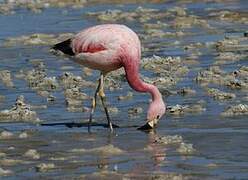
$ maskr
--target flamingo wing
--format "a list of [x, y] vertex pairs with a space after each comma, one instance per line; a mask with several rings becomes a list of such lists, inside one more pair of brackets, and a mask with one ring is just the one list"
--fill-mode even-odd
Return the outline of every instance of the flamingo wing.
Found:
[[123, 63], [121, 59], [123, 59], [123, 56], [138, 57], [135, 59], [140, 59], [140, 43], [138, 38], [136, 34], [131, 30], [127, 27], [123, 25], [111, 24], [105, 25], [100, 25], [88, 28], [82, 31], [77, 34], [71, 39], [58, 44], [54, 46], [54, 49], [60, 50], [66, 54], [73, 55], [73, 59], [78, 63], [93, 69], [96, 69], [104, 72], [108, 72], [117, 69], [121, 67]]

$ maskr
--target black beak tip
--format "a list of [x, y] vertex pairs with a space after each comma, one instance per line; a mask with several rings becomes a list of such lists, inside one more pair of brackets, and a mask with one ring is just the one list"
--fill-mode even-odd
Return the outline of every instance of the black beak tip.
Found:
[[148, 131], [153, 129], [154, 128], [150, 126], [149, 123], [146, 123], [146, 124], [136, 129], [139, 130], [144, 131]]

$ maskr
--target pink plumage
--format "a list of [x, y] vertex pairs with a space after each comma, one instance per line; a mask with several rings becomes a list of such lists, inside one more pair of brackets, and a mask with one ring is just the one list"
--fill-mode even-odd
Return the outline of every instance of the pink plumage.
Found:
[[129, 84], [133, 89], [139, 92], [149, 92], [152, 97], [152, 101], [148, 109], [147, 116], [147, 122], [146, 126], [149, 125], [150, 129], [154, 127], [165, 112], [165, 105], [163, 101], [162, 97], [157, 87], [153, 85], [145, 83], [140, 79], [139, 74], [139, 67], [141, 56], [141, 48], [140, 41], [136, 33], [126, 26], [117, 24], [107, 24], [103, 25], [99, 25], [88, 28], [80, 32], [68, 41], [68, 40], [58, 44], [53, 47], [55, 49], [74, 56], [73, 59], [78, 63], [93, 69], [100, 70], [104, 76], [111, 71], [124, 67], [126, 73], [126, 77]]

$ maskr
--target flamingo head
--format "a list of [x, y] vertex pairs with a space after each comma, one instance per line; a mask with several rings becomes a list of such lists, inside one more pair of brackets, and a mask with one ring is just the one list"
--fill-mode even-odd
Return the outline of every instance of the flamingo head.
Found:
[[147, 120], [146, 124], [142, 126], [139, 128], [137, 129], [144, 130], [153, 129], [157, 124], [161, 117], [165, 114], [166, 108], [166, 107], [162, 99], [158, 101], [152, 101], [149, 106], [147, 113]]

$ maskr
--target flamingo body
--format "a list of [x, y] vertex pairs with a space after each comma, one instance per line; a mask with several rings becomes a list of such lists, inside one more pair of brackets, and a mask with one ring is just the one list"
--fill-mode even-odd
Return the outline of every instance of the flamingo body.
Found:
[[76, 56], [75, 60], [79, 63], [90, 68], [99, 70], [105, 73], [115, 70], [121, 67], [123, 63], [122, 60], [127, 51], [130, 56], [132, 56], [136, 59], [140, 59], [140, 42], [138, 37], [132, 30], [127, 27], [123, 25], [110, 24], [108, 25], [100, 25], [89, 28], [82, 31], [75, 36], [72, 41], [71, 45], [72, 49]]
[[61, 43], [55, 45], [53, 48], [61, 51], [72, 56], [75, 62], [93, 69], [100, 70], [104, 75], [111, 71], [124, 67], [126, 73], [126, 77], [129, 84], [133, 89], [139, 92], [149, 92], [152, 97], [152, 101], [148, 109], [147, 116], [147, 122], [152, 129], [156, 125], [158, 120], [162, 117], [165, 112], [165, 105], [163, 101], [162, 97], [159, 91], [156, 86], [146, 83], [141, 80], [139, 76], [139, 67], [141, 56], [141, 48], [140, 41], [136, 33], [126, 26], [117, 24], [106, 24], [104, 25], [99, 25], [88, 28], [80, 32], [70, 39]]

